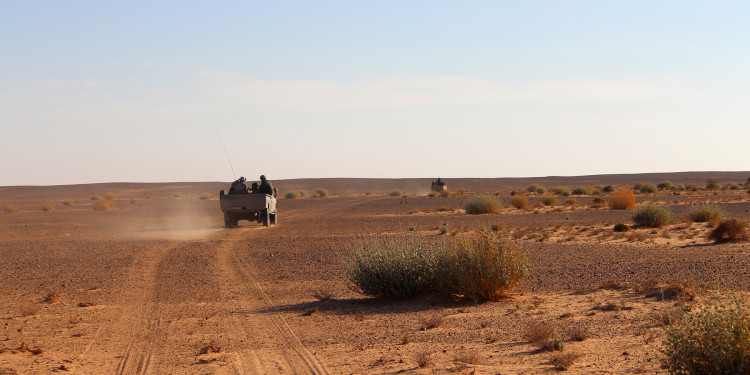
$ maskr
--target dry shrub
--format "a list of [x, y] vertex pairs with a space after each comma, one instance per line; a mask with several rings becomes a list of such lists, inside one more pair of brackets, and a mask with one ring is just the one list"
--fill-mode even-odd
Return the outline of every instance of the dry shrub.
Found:
[[573, 206], [577, 204], [577, 200], [572, 198], [571, 198], [564, 200], [564, 205], [569, 206]]
[[464, 364], [484, 365], [487, 363], [487, 359], [482, 356], [478, 351], [474, 350], [465, 350], [458, 353], [455, 359], [457, 362], [466, 363]]
[[710, 179], [707, 179], [706, 184], [705, 186], [706, 190], [716, 190], [720, 189], [720, 185], [719, 185], [718, 181], [712, 178], [708, 178]]
[[688, 216], [689, 219], [694, 222], [712, 222], [719, 223], [724, 216], [724, 212], [717, 206], [712, 204], [699, 204], [691, 206]]
[[313, 297], [322, 302], [334, 300], [335, 299], [335, 295], [333, 292], [325, 290], [317, 290], [313, 295]]
[[435, 314], [422, 319], [420, 330], [426, 330], [430, 329], [437, 328], [443, 325], [445, 317], [439, 314]]
[[614, 225], [613, 230], [615, 232], [625, 232], [630, 231], [631, 228], [627, 225], [622, 223], [619, 223]]
[[199, 198], [199, 200], [208, 200], [212, 198], [212, 195], [209, 193], [203, 193]]
[[575, 195], [590, 195], [592, 194], [592, 190], [588, 187], [584, 186], [580, 186], [573, 189], [572, 194]]
[[430, 245], [421, 238], [408, 239], [398, 237], [384, 240], [373, 240], [355, 244], [352, 254], [352, 258], [347, 265], [347, 275], [355, 291], [367, 295], [386, 298], [406, 298], [418, 295], [426, 291], [432, 284], [431, 277], [435, 269], [436, 259]]
[[290, 191], [285, 194], [285, 199], [295, 199], [300, 198], [300, 195], [298, 191]]
[[524, 335], [530, 344], [541, 350], [560, 350], [562, 347], [562, 341], [555, 336], [555, 329], [552, 325], [540, 322], [532, 321], [527, 324], [525, 333]]
[[302, 316], [311, 316], [317, 313], [319, 309], [318, 308], [317, 306], [316, 306], [309, 309], [302, 313]]
[[413, 342], [413, 338], [411, 336], [407, 334], [407, 335], [402, 336], [401, 340], [401, 344], [404, 345], [406, 345], [412, 342]]
[[480, 231], [473, 237], [465, 238], [460, 241], [454, 241], [443, 251], [439, 253], [435, 268], [433, 285], [439, 293], [470, 299], [474, 301], [497, 300], [505, 296], [507, 292], [519, 285], [528, 276], [529, 268], [526, 253], [519, 248], [504, 235], [491, 231]]
[[61, 201], [62, 205], [69, 206], [73, 204], [72, 200], [70, 200], [66, 199], [66, 200]]
[[316, 189], [313, 195], [314, 198], [325, 198], [329, 196], [329, 192], [327, 189], [321, 188], [317, 188], [319, 189]]
[[371, 241], [357, 245], [353, 252], [353, 257], [347, 266], [347, 275], [355, 290], [363, 294], [387, 298], [406, 298], [421, 294], [428, 290], [433, 290], [439, 294], [470, 299], [475, 301], [499, 299], [525, 279], [529, 272], [526, 254], [503, 235], [489, 231], [483, 231], [462, 240], [449, 240], [436, 244], [427, 243], [424, 238], [406, 238], [396, 237], [383, 241]]
[[555, 197], [551, 196], [546, 196], [542, 198], [541, 199], [541, 203], [546, 206], [553, 206], [557, 204], [557, 200]]
[[443, 205], [436, 207], [434, 211], [437, 212], [450, 212], [454, 211], [454, 208], [448, 206]]
[[580, 359], [580, 355], [575, 353], [569, 352], [561, 352], [557, 353], [551, 354], [550, 361], [555, 368], [561, 370], [567, 370], [571, 368], [574, 364], [579, 357]]
[[642, 227], [657, 228], [670, 224], [672, 220], [672, 214], [668, 207], [658, 205], [650, 203], [636, 209], [632, 219], [636, 224]]
[[114, 200], [116, 199], [116, 195], [113, 193], [108, 193], [104, 195], [104, 199], [109, 200]]
[[571, 191], [568, 187], [562, 186], [557, 186], [550, 189], [553, 193], [554, 193], [561, 196], [567, 196], [571, 195]]
[[590, 337], [590, 333], [584, 326], [580, 325], [575, 325], [568, 328], [567, 332], [568, 336], [571, 340], [578, 341], [584, 341]]
[[629, 209], [635, 207], [635, 196], [631, 190], [623, 188], [615, 190], [609, 198], [608, 202], [611, 209]]
[[401, 190], [395, 189], [389, 193], [389, 196], [395, 197], [399, 197], [403, 195], [403, 192]]
[[597, 197], [595, 198], [594, 198], [592, 202], [591, 207], [596, 208], [603, 208], [608, 206], [608, 204], [604, 199]]
[[730, 218], [720, 222], [718, 226], [710, 233], [709, 238], [717, 242], [736, 241], [745, 241], [749, 239], [745, 222], [735, 218]]
[[420, 352], [415, 356], [415, 360], [417, 363], [418, 367], [422, 368], [430, 366], [432, 363], [432, 356], [430, 352]]
[[654, 281], [648, 281], [636, 288], [636, 292], [642, 293], [646, 297], [653, 297], [660, 301], [670, 301], [674, 300], [689, 301], [695, 300], [696, 296], [696, 288], [686, 284], [666, 285], [660, 285]]
[[680, 318], [673, 321], [665, 328], [666, 336], [663, 353], [665, 365], [671, 373], [680, 374], [750, 374], [750, 318], [736, 298], [731, 296], [727, 298], [718, 298], [705, 301], [694, 307], [691, 313], [682, 309]]
[[56, 209], [55, 208], [54, 204], [50, 203], [46, 203], [42, 205], [41, 210], [44, 212], [52, 212]]
[[527, 207], [528, 206], [528, 202], [526, 198], [526, 197], [518, 195], [511, 197], [509, 201], [512, 206], [518, 209], [523, 209]]
[[56, 303], [60, 301], [60, 296], [57, 294], [53, 292], [51, 292], [47, 294], [43, 301], [47, 303]]
[[500, 211], [501, 207], [499, 200], [494, 197], [486, 196], [476, 196], [468, 199], [465, 205], [466, 213], [471, 214], [489, 214], [496, 213]]
[[203, 355], [213, 353], [221, 353], [223, 349], [219, 346], [218, 346], [213, 342], [209, 342], [209, 343], [202, 346], [199, 350], [197, 355]]
[[526, 191], [530, 193], [543, 194], [547, 193], [546, 192], [546, 189], [541, 185], [534, 183], [526, 188]]
[[114, 205], [112, 200], [102, 199], [98, 199], [100, 200], [95, 200], [93, 206], [93, 210], [98, 211], [106, 211], [110, 210], [114, 208]]
[[456, 196], [464, 196], [466, 193], [466, 189], [464, 188], [459, 188], [455, 193]]
[[20, 212], [20, 209], [17, 207], [13, 205], [7, 205], [3, 207], [4, 212], [9, 214], [14, 213]]
[[436, 191], [432, 191], [427, 194], [428, 197], [438, 197], [442, 194], [440, 192]]

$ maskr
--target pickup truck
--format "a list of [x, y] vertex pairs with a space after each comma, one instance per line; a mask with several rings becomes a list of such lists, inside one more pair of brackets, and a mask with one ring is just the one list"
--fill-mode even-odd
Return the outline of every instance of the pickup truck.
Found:
[[225, 190], [221, 190], [219, 195], [220, 206], [224, 214], [224, 219], [225, 227], [229, 228], [238, 226], [238, 221], [241, 220], [255, 221], [263, 224], [264, 228], [270, 225], [276, 225], [277, 221], [277, 215], [276, 200], [274, 196], [265, 194], [238, 194], [228, 195]]

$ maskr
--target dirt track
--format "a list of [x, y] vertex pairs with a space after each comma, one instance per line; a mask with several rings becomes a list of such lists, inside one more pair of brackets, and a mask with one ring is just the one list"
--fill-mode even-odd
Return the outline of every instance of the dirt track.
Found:
[[[44, 373], [63, 368], [82, 374], [216, 373], [221, 374], [306, 374], [392, 373], [403, 370], [419, 373], [455, 373], [467, 368], [455, 359], [468, 350], [476, 352], [484, 361], [467, 367], [481, 373], [533, 373], [554, 371], [546, 354], [534, 352], [523, 339], [524, 324], [531, 320], [555, 322], [563, 329], [571, 324], [589, 327], [592, 339], [568, 345], [583, 355], [575, 371], [623, 373], [658, 370], [658, 364], [650, 359], [658, 344], [643, 342], [644, 332], [659, 331], [653, 317], [671, 306], [625, 291], [596, 289], [610, 281], [625, 283], [653, 279], [662, 282], [717, 282], [726, 289], [748, 290], [748, 244], [707, 245], [699, 237], [696, 244], [664, 246], [645, 242], [600, 243], [586, 238], [570, 242], [519, 239], [533, 261], [532, 273], [520, 293], [508, 301], [477, 305], [427, 299], [395, 302], [370, 300], [349, 290], [342, 266], [352, 242], [363, 236], [406, 235], [438, 236], [436, 228], [443, 223], [463, 233], [500, 223], [509, 230], [577, 226], [592, 228], [628, 220], [629, 212], [586, 208], [586, 198], [579, 198], [579, 209], [536, 213], [505, 209], [501, 215], [467, 215], [459, 212], [466, 198], [411, 198], [357, 195], [319, 199], [281, 200], [278, 227], [265, 228], [243, 221], [238, 229], [224, 229], [217, 201], [196, 199], [206, 187], [179, 187], [179, 198], [171, 190], [151, 187], [130, 187], [117, 190], [116, 210], [105, 212], [92, 211], [90, 195], [109, 193], [93, 186], [61, 192], [53, 199], [73, 199], [70, 207], [57, 203], [55, 212], [42, 212], [38, 207], [51, 198], [46, 192], [5, 193], [3, 204], [16, 204], [22, 212], [0, 215], [0, 273], [4, 275], [0, 283], [0, 369], [14, 369], [19, 373]], [[748, 220], [750, 206], [744, 193], [710, 198], [724, 201], [728, 212]], [[434, 363], [426, 369], [415, 366], [415, 355], [430, 352]], [[608, 302], [630, 307], [620, 311], [596, 313], [595, 306]], [[423, 330], [423, 321], [437, 314], [446, 321], [439, 328]], [[672, 203], [675, 210], [699, 197], [685, 196]], [[19, 349], [22, 345], [43, 350], [37, 355]], [[451, 212], [434, 211], [442, 205], [457, 209]], [[59, 297], [57, 301], [43, 302], [51, 292]]]

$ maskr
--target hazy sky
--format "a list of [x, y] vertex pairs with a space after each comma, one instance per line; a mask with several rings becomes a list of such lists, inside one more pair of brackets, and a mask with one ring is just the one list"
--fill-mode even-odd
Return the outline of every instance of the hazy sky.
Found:
[[705, 170], [750, 170], [750, 2], [746, 1], [319, 1], [8, 1], [0, 1], [0, 138], [0, 185], [57, 184], [123, 181], [229, 181], [234, 178], [216, 130], [220, 132], [236, 172], [253, 180], [263, 172], [271, 179], [317, 177], [501, 177]]

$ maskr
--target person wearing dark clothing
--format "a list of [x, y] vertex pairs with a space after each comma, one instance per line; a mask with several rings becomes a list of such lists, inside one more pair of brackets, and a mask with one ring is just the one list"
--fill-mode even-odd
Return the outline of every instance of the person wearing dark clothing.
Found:
[[257, 194], [258, 192], [258, 183], [254, 182], [253, 182], [251, 187], [250, 189], [250, 193], [253, 194]]
[[274, 196], [274, 189], [272, 184], [268, 181], [264, 175], [260, 176], [261, 183], [258, 188], [258, 192], [260, 193], [269, 195]]
[[230, 195], [239, 194], [248, 194], [248, 188], [245, 182], [247, 180], [243, 177], [240, 177], [239, 179], [233, 182], [230, 188], [229, 193]]

